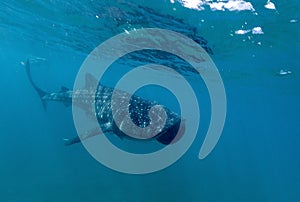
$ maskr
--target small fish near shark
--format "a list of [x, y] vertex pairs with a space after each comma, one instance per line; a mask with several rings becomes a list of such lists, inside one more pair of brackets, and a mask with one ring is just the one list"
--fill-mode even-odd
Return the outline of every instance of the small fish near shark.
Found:
[[[71, 90], [63, 86], [60, 91], [51, 93], [46, 92], [37, 86], [33, 81], [31, 71], [29, 58], [27, 60], [25, 66], [26, 72], [30, 83], [38, 94], [42, 102], [44, 109], [46, 109], [48, 101], [55, 101], [62, 102], [66, 107], [72, 105], [78, 107], [87, 113], [96, 117], [101, 130], [98, 127], [90, 131], [86, 131], [84, 134], [80, 134], [70, 139], [68, 138], [64, 139], [66, 145], [71, 145], [82, 141], [96, 135], [107, 134], [114, 134], [121, 138], [129, 138], [136, 137], [136, 139], [156, 140], [164, 145], [168, 145], [176, 142], [181, 138], [185, 131], [185, 126], [184, 119], [182, 118], [176, 113], [154, 101], [147, 100], [138, 96], [130, 94], [124, 91], [105, 86], [98, 82], [91, 74], [87, 74], [85, 79], [86, 83], [84, 89]], [[166, 116], [164, 124], [153, 136], [153, 131], [147, 130], [142, 133], [135, 130], [131, 130], [130, 135], [125, 134], [123, 128], [128, 126], [128, 120], [119, 120], [122, 122], [117, 125], [114, 119], [111, 100], [112, 100], [112, 94], [117, 92], [118, 96], [118, 102], [122, 103], [126, 100], [130, 100], [128, 104], [125, 106], [118, 108], [115, 113], [117, 113], [121, 118], [126, 110], [129, 110], [129, 114], [132, 122], [137, 126], [141, 128], [145, 128], [153, 122], [161, 120], [160, 113], [150, 110], [154, 107], [159, 105], [164, 111]], [[97, 86], [96, 92], [88, 89], [92, 85]], [[89, 110], [92, 104], [94, 111]], [[121, 126], [119, 129], [118, 125]]]

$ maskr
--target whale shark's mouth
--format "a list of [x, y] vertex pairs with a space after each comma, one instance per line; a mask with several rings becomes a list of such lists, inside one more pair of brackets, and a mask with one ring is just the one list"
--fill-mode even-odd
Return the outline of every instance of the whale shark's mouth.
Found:
[[173, 144], [180, 140], [183, 135], [184, 135], [185, 131], [185, 123], [184, 119], [181, 119], [175, 124], [171, 126], [171, 127], [166, 130], [161, 133], [163, 134], [158, 134], [157, 141], [165, 145]]

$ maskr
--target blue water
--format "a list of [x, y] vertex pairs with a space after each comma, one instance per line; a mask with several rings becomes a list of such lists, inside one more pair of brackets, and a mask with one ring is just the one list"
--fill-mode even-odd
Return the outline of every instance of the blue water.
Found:
[[[265, 1], [249, 1], [246, 8], [225, 6], [223, 10], [214, 9], [213, 2], [191, 7], [185, 3], [194, 1], [169, 1], [165, 0], [143, 1], [105, 1], [91, 0], [13, 1], [3, 0], [0, 4], [0, 54], [1, 70], [0, 79], [1, 95], [0, 188], [0, 202], [65, 201], [130, 201], [290, 201], [300, 201], [299, 193], [300, 187], [300, 124], [300, 67], [299, 57], [300, 49], [299, 2], [294, 0], [288, 2], [273, 1], [275, 8]], [[227, 117], [221, 138], [212, 153], [203, 160], [198, 160], [198, 152], [208, 126], [210, 109], [207, 91], [200, 77], [184, 71], [196, 92], [201, 110], [201, 121], [196, 140], [186, 154], [170, 167], [154, 173], [143, 175], [132, 175], [116, 172], [104, 166], [93, 159], [81, 144], [65, 147], [61, 138], [76, 136], [71, 110], [60, 103], [49, 103], [45, 112], [39, 98], [29, 82], [23, 65], [27, 58], [31, 60], [34, 80], [42, 88], [50, 92], [59, 90], [62, 85], [72, 88], [78, 70], [89, 53], [102, 42], [115, 35], [130, 30], [149, 27], [170, 29], [192, 38], [204, 37], [212, 51], [210, 55], [222, 75], [227, 97]], [[179, 103], [163, 98], [171, 96], [163, 90], [152, 93], [155, 99], [176, 111]], [[131, 69], [142, 61], [127, 60], [118, 65]], [[107, 81], [113, 83], [118, 80], [121, 71], [114, 70]], [[181, 66], [175, 65], [176, 70], [181, 71]]]

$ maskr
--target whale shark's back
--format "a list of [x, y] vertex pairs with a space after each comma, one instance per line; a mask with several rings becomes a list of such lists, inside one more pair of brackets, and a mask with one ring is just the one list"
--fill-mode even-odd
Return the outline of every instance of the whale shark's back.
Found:
[[[103, 127], [110, 126], [113, 133], [121, 137], [127, 137], [125, 136], [135, 137], [138, 139], [155, 139], [163, 144], [167, 145], [171, 143], [174, 139], [177, 133], [179, 133], [178, 137], [184, 133], [184, 128], [180, 128], [182, 119], [177, 113], [173, 112], [166, 107], [160, 105], [163, 109], [165, 111], [166, 115], [165, 123], [161, 130], [153, 137], [152, 131], [140, 133], [136, 131], [131, 131], [132, 134], [125, 134], [118, 126], [114, 119], [111, 105], [112, 99], [112, 95], [114, 91], [119, 95], [117, 100], [113, 99], [114, 105], [118, 107], [115, 112], [115, 117], [121, 117], [128, 111], [130, 117], [132, 122], [137, 126], [141, 128], [147, 127], [151, 124], [151, 120], [149, 116], [150, 109], [155, 106], [159, 105], [157, 102], [144, 99], [138, 96], [129, 94], [129, 93], [100, 85], [99, 86], [97, 92], [95, 107], [96, 111], [96, 115], [100, 126], [101, 126], [103, 131], [108, 131], [108, 129]], [[154, 122], [162, 118], [159, 113], [153, 115], [152, 120]], [[128, 124], [124, 118], [119, 125], [123, 126]], [[128, 104], [125, 105], [123, 104], [129, 100]]]

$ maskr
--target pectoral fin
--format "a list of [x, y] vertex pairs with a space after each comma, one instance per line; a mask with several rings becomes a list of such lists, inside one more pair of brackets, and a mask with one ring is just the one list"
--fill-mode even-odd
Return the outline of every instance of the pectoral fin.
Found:
[[66, 146], [72, 145], [78, 143], [94, 136], [102, 134], [102, 132], [107, 132], [105, 131], [101, 131], [99, 127], [96, 128], [78, 136], [76, 136], [70, 139], [71, 138], [65, 138], [63, 139], [65, 143]]

